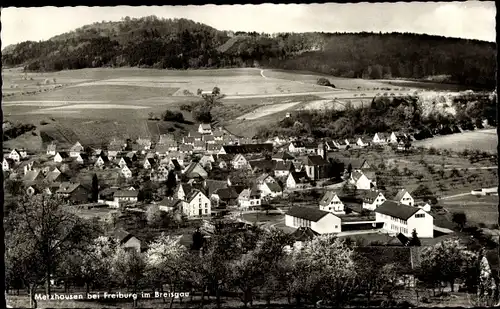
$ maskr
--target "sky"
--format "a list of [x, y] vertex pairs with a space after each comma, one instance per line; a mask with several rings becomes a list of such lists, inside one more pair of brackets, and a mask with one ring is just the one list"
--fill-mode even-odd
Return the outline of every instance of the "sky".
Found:
[[307, 32], [312, 31], [335, 32], [411, 32], [496, 42], [495, 22], [496, 10], [494, 1], [467, 1], [465, 2], [453, 2], [369, 3], [347, 4], [332, 3], [322, 4], [284, 4], [177, 6], [158, 6], [74, 7], [2, 8], [0, 18], [2, 25], [1, 37], [2, 47], [29, 40], [37, 41], [49, 39], [54, 36], [70, 31], [85, 25], [103, 21], [117, 21], [126, 16], [133, 18], [155, 15], [159, 18], [186, 18], [209, 25], [219, 30], [252, 31], [272, 33], [279, 32]]

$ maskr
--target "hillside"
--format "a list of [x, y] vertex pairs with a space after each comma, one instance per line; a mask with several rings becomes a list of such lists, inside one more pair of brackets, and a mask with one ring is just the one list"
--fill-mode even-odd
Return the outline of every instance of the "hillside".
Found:
[[487, 88], [495, 88], [496, 47], [494, 43], [403, 33], [382, 34], [368, 33], [282, 33], [274, 36], [255, 33], [236, 33], [235, 37], [206, 25], [185, 19], [161, 19], [151, 16], [138, 19], [125, 18], [117, 22], [95, 23], [41, 42], [22, 42], [3, 51], [2, 64], [7, 67], [22, 66], [31, 71], [54, 71], [98, 67], [117, 67], [124, 66], [179, 69], [242, 67], [260, 66], [270, 68], [302, 70], [344, 77], [368, 78], [372, 79], [391, 78], [424, 79], [436, 76], [449, 76], [445, 81]]

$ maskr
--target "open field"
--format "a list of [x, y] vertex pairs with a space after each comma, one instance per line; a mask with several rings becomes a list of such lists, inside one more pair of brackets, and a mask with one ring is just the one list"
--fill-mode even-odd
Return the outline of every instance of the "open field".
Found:
[[246, 119], [251, 120], [261, 118], [261, 117], [277, 113], [292, 108], [296, 105], [300, 103], [301, 102], [289, 102], [291, 103], [286, 103], [264, 106], [260, 107], [247, 114], [238, 117], [237, 119], [241, 119], [244, 120]]
[[439, 202], [444, 208], [451, 212], [463, 212], [466, 214], [468, 222], [475, 223], [475, 224], [482, 223], [488, 225], [497, 224], [498, 212], [499, 196], [479, 196], [467, 195], [459, 197], [442, 200]]
[[439, 149], [450, 149], [456, 151], [461, 151], [467, 149], [476, 149], [493, 153], [497, 153], [498, 137], [495, 129], [488, 129], [486, 130], [481, 130], [434, 137], [432, 138], [414, 142], [414, 146], [433, 147]]

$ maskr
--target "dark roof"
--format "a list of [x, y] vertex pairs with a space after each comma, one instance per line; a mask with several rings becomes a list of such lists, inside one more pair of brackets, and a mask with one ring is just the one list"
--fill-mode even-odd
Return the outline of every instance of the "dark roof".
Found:
[[229, 188], [235, 189], [233, 190], [239, 195], [245, 188], [245, 186], [243, 185], [234, 185]]
[[283, 189], [279, 186], [280, 185], [274, 182], [270, 182], [266, 183], [266, 184], [271, 191], [272, 192], [281, 192], [282, 190]]
[[137, 197], [139, 192], [140, 191], [134, 190], [119, 190], [114, 192], [114, 197]]
[[134, 237], [133, 235], [123, 229], [118, 229], [113, 232], [113, 236], [120, 242], [120, 244], [126, 243], [130, 238]]
[[288, 171], [292, 170], [293, 166], [292, 162], [286, 162], [286, 163], [282, 161], [278, 161], [274, 169], [280, 171]]
[[217, 157], [217, 161], [223, 161], [228, 162], [232, 161], [232, 160], [234, 156], [235, 155], [229, 154], [218, 154]]
[[59, 188], [57, 191], [57, 193], [72, 193], [73, 191], [79, 187], [83, 187], [80, 183], [76, 183], [64, 182], [65, 183], [61, 183]]
[[375, 212], [387, 215], [404, 220], [408, 219], [419, 210], [420, 210], [420, 208], [409, 206], [403, 204], [399, 204], [395, 202], [391, 201], [386, 201], [376, 209]]
[[396, 201], [400, 201], [403, 197], [407, 191], [404, 189], [400, 189], [402, 190], [399, 190], [394, 199]]
[[69, 154], [66, 152], [58, 152], [58, 153], [61, 157], [62, 158], [64, 159], [69, 157]]
[[207, 189], [208, 196], [211, 196], [213, 192], [217, 190], [218, 189], [227, 188], [228, 186], [228, 185], [227, 181], [215, 180], [211, 179], [207, 179], [205, 183], [206, 191]]
[[268, 169], [273, 170], [276, 166], [277, 161], [267, 160], [251, 160], [253, 161], [249, 161], [249, 163], [252, 169], [259, 169], [264, 170]]
[[373, 200], [377, 198], [379, 194], [383, 194], [382, 192], [373, 190], [370, 190], [363, 193], [362, 197], [364, 201], [373, 202]]
[[297, 172], [293, 171], [290, 174], [294, 179], [297, 183], [305, 182], [304, 183], [308, 181], [309, 179], [306, 172], [305, 171]]
[[202, 123], [199, 125], [203, 128], [201, 129], [207, 130], [211, 130], [211, 125], [207, 123]]
[[318, 221], [329, 213], [330, 212], [323, 211], [316, 208], [309, 207], [293, 206], [287, 213], [287, 215], [289, 215], [293, 217], [300, 218], [310, 221], [316, 222]]
[[178, 186], [182, 187], [184, 193], [187, 197], [190, 194], [193, 189], [193, 186], [186, 184], [181, 184]]
[[292, 233], [289, 235], [296, 241], [308, 241], [319, 235], [320, 234], [316, 232], [311, 229], [312, 228], [306, 227], [300, 227]]
[[231, 145], [223, 145], [224, 149], [227, 154], [237, 154], [256, 153], [260, 153], [266, 151], [272, 152], [273, 148], [273, 144], [269, 143], [264, 143], [266, 144], [253, 144]]
[[306, 163], [308, 165], [319, 166], [328, 165], [328, 163], [322, 156], [316, 155], [312, 155], [314, 156], [307, 156]]
[[275, 159], [290, 160], [294, 159], [294, 156], [285, 151], [286, 152], [279, 152], [273, 155], [272, 158]]
[[171, 198], [165, 197], [165, 198], [157, 204], [160, 206], [174, 207], [183, 201], [179, 200], [181, 199], [174, 198]]
[[338, 194], [334, 191], [326, 191], [324, 195], [320, 201], [319, 204], [323, 206], [329, 205], [333, 199], [337, 194], [338, 197]]
[[238, 198], [239, 194], [240, 193], [237, 193], [234, 187], [229, 187], [227, 188], [223, 188], [215, 190], [214, 193], [218, 195], [220, 199], [225, 200], [235, 199]]
[[319, 145], [318, 144], [313, 142], [303, 141], [292, 141], [294, 142], [290, 142], [296, 147], [314, 148], [315, 148]]

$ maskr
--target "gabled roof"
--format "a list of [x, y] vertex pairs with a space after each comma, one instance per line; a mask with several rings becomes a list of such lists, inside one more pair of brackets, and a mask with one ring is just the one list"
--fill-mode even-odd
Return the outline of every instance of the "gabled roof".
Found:
[[132, 234], [122, 229], [119, 229], [113, 232], [114, 239], [115, 238], [120, 242], [118, 243], [123, 244], [125, 243], [133, 237], [134, 237]]
[[183, 137], [183, 142], [186, 143], [194, 143], [195, 141], [195, 137], [191, 136], [187, 136]]
[[325, 206], [329, 205], [335, 196], [337, 195], [337, 197], [338, 197], [337, 193], [334, 191], [326, 191], [319, 204], [323, 206]]
[[353, 171], [351, 174], [351, 176], [354, 181], [358, 181], [364, 174], [361, 172], [357, 171]]
[[175, 198], [170, 198], [166, 197], [158, 203], [159, 206], [174, 207], [181, 203], [182, 201], [182, 200]]
[[68, 194], [72, 193], [74, 190], [81, 186], [81, 184], [79, 183], [78, 183], [65, 182], [61, 183], [59, 188], [57, 191], [57, 193], [61, 193]]
[[78, 142], [76, 142], [70, 149], [70, 151], [74, 152], [81, 151], [83, 150], [83, 146]]
[[316, 208], [308, 207], [297, 206], [293, 206], [286, 214], [293, 217], [299, 218], [310, 221], [316, 222], [323, 218], [325, 216], [329, 214], [329, 212], [323, 211]]
[[50, 151], [55, 151], [56, 149], [56, 147], [57, 145], [53, 143], [47, 145], [47, 150]]
[[189, 204], [198, 194], [199, 193], [204, 195], [205, 196], [201, 191], [197, 189], [193, 189], [187, 197], [186, 199]]
[[37, 171], [29, 171], [24, 175], [23, 180], [23, 181], [27, 182], [31, 182], [36, 180], [39, 176], [40, 175], [40, 171], [36, 170]]
[[192, 151], [194, 149], [193, 145], [181, 144], [179, 146], [179, 151]]
[[314, 142], [302, 141], [293, 141], [290, 143], [294, 145], [294, 147], [301, 148], [301, 147], [308, 148], [317, 148], [318, 146], [318, 144]]
[[224, 145], [223, 147], [224, 149], [227, 154], [235, 154], [242, 153], [240, 154], [253, 153], [261, 153], [265, 151], [272, 152], [273, 148], [273, 146], [270, 142], [266, 144], [252, 144], [230, 145]]
[[206, 143], [204, 141], [200, 140], [196, 140], [195, 142], [194, 140], [194, 147], [200, 148], [204, 148], [206, 147]]
[[224, 136], [224, 132], [219, 130], [214, 131], [212, 134], [214, 137], [220, 137]]
[[299, 172], [292, 171], [289, 175], [294, 179], [296, 183], [305, 183], [309, 181], [309, 179], [306, 172], [303, 171]]
[[375, 212], [382, 214], [387, 215], [404, 220], [408, 219], [412, 216], [418, 211], [421, 209], [417, 207], [408, 206], [403, 204], [399, 204], [395, 202], [391, 201], [386, 201], [376, 209]]
[[211, 179], [207, 179], [206, 181], [205, 179], [205, 186], [209, 197], [210, 196], [211, 196], [213, 192], [214, 192], [219, 189], [226, 188], [228, 187], [228, 185], [227, 181], [215, 180]]
[[151, 166], [155, 165], [156, 163], [155, 159], [153, 158], [146, 158], [144, 163], [148, 162]]
[[399, 190], [394, 199], [395, 201], [399, 202], [407, 192], [408, 192], [409, 195], [409, 192], [404, 189], [400, 189], [402, 190]]
[[50, 182], [53, 182], [57, 180], [60, 181], [65, 181], [69, 179], [66, 175], [62, 173], [57, 169], [54, 170], [48, 173], [45, 179], [46, 180]]
[[296, 241], [307, 241], [312, 240], [312, 239], [320, 234], [312, 230], [311, 228], [307, 227], [300, 227], [292, 233], [290, 234], [291, 238], [295, 240]]
[[132, 162], [130, 158], [125, 156], [126, 157], [121, 157], [119, 161], [119, 162], [123, 160], [127, 166], [132, 164]]
[[312, 155], [314, 156], [307, 156], [306, 161], [306, 165], [319, 166], [329, 165], [328, 161], [324, 160], [322, 156], [316, 155]]
[[231, 162], [234, 157], [234, 155], [230, 154], [218, 154], [217, 157], [217, 161], [220, 161]]
[[137, 156], [134, 152], [130, 151], [132, 152], [128, 152], [126, 155], [126, 157], [130, 158], [131, 159], [135, 157], [137, 157]]
[[274, 182], [273, 183], [269, 182], [267, 183], [266, 184], [268, 188], [269, 188], [271, 192], [275, 193], [282, 192], [282, 189], [278, 183]]
[[364, 201], [370, 201], [370, 202], [377, 198], [380, 195], [378, 194], [382, 194], [382, 195], [384, 194], [379, 191], [370, 190], [370, 191], [365, 192], [362, 197]]
[[239, 195], [235, 189], [234, 187], [226, 187], [228, 188], [223, 188], [215, 190], [214, 193], [214, 194], [218, 195], [220, 199], [224, 200], [237, 199]]
[[273, 159], [290, 160], [294, 160], [292, 159], [296, 158], [287, 152], [286, 151], [282, 152], [279, 152], [273, 155], [272, 157]]
[[184, 192], [185, 196], [188, 196], [194, 188], [192, 188], [194, 187], [188, 184], [179, 184], [179, 185], [176, 191], [180, 189], [178, 188], [182, 188], [183, 192]]
[[282, 161], [278, 161], [274, 169], [276, 171], [288, 171], [292, 170], [293, 166], [292, 162], [286, 162], [286, 163]]
[[195, 171], [195, 169], [200, 169], [206, 172], [201, 165], [197, 162], [193, 162], [188, 166], [184, 172], [185, 175], [191, 175], [189, 174], [194, 173], [198, 174]]
[[276, 166], [277, 161], [271, 160], [251, 160], [253, 161], [249, 161], [249, 163], [252, 169], [256, 169], [267, 170], [265, 169], [273, 170]]
[[57, 152], [56, 155], [59, 154], [62, 159], [64, 159], [69, 158], [69, 154], [66, 152]]
[[137, 197], [139, 192], [138, 190], [118, 190], [116, 191], [115, 191], [113, 196], [116, 197]]
[[216, 144], [207, 144], [207, 150], [210, 151], [216, 151], [221, 149], [222, 145]]
[[204, 141], [214, 141], [214, 136], [212, 135], [204, 135], [202, 139]]
[[201, 123], [200, 125], [203, 130], [211, 130], [211, 125], [206, 123]]

